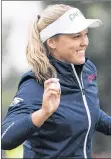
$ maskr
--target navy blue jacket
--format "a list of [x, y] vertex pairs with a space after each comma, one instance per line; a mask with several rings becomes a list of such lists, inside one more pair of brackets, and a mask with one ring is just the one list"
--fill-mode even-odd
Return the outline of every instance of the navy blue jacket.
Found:
[[48, 118], [42, 126], [38, 127], [34, 126], [31, 119], [31, 114], [35, 111], [41, 108], [44, 89], [43, 84], [40, 84], [35, 78], [34, 73], [30, 71], [23, 76], [19, 84], [17, 92], [5, 118], [3, 122], [2, 129], [2, 149], [7, 150], [13, 149], [23, 143], [24, 147], [24, 158], [45, 158], [49, 159], [62, 158], [72, 157], [73, 158], [91, 158], [91, 141], [95, 130], [103, 133], [107, 135], [111, 135], [111, 117], [100, 109], [99, 104], [97, 83], [96, 79], [97, 75], [96, 68], [92, 62], [87, 59], [84, 65], [79, 66], [75, 66], [71, 64], [59, 61], [52, 57], [49, 57], [50, 61], [57, 71], [57, 76], [60, 80], [61, 90], [61, 97], [60, 104], [58, 108], [53, 115]]

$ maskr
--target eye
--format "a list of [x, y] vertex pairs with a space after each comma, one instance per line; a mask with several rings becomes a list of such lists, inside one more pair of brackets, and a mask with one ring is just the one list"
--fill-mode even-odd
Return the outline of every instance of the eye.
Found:
[[80, 35], [79, 34], [77, 35], [76, 35], [71, 38], [76, 39], [80, 38]]
[[85, 34], [87, 37], [88, 33], [88, 32], [86, 32]]

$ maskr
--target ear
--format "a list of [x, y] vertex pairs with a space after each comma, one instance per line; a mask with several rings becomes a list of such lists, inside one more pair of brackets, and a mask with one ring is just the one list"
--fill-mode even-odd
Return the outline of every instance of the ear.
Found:
[[47, 43], [47, 46], [52, 49], [55, 49], [56, 48], [56, 44], [54, 39], [53, 38], [49, 38], [46, 43]]

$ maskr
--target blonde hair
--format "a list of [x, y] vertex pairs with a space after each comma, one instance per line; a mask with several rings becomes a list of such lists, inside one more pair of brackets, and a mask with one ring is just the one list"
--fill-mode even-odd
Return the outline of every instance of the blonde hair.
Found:
[[33, 23], [31, 28], [30, 30], [28, 43], [26, 51], [26, 55], [28, 62], [32, 67], [33, 72], [34, 72], [37, 79], [40, 83], [43, 82], [49, 78], [52, 78], [57, 76], [56, 70], [53, 65], [51, 65], [47, 56], [47, 46], [40, 41], [40, 31], [41, 31], [50, 24], [52, 23], [65, 13], [67, 11], [72, 7], [67, 5], [61, 4], [54, 4], [56, 5], [51, 5], [46, 8], [41, 16], [39, 20], [37, 20]]

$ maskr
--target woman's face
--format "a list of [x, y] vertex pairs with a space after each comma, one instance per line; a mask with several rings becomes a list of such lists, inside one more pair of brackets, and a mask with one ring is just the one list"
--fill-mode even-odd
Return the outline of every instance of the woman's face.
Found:
[[61, 61], [68, 62], [79, 65], [79, 64], [83, 64], [85, 61], [85, 51], [88, 45], [89, 41], [87, 35], [88, 31], [87, 29], [79, 33], [75, 34], [68, 34], [68, 35], [66, 34], [60, 35], [56, 38], [57, 37], [53, 38], [52, 37], [51, 46], [50, 44], [51, 52], [52, 56], [53, 56], [57, 59]]

